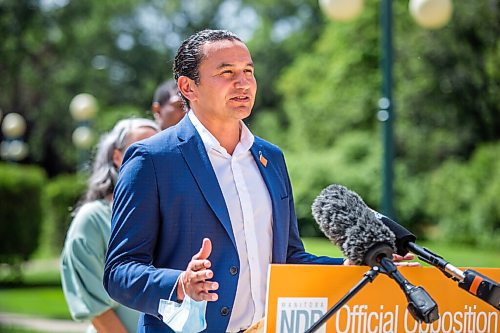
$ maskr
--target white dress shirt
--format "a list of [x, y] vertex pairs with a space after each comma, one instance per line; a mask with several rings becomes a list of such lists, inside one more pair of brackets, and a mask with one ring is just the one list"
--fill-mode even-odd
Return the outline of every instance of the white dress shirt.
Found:
[[240, 140], [231, 156], [219, 142], [201, 123], [192, 110], [188, 112], [188, 116], [202, 139], [223, 194], [231, 221], [233, 233], [235, 238], [240, 264], [237, 291], [227, 330], [229, 332], [238, 332], [248, 327], [264, 317], [268, 266], [272, 259], [272, 205], [269, 193], [255, 160], [250, 151], [254, 141], [254, 137], [244, 123], [240, 122], [241, 129]]

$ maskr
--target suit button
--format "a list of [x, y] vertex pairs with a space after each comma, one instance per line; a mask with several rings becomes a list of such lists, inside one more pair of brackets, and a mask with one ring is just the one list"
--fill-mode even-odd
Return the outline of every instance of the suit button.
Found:
[[222, 314], [220, 315], [226, 316], [228, 315], [230, 311], [228, 307], [222, 307], [220, 313]]
[[235, 275], [238, 273], [238, 268], [235, 266], [231, 266], [230, 269], [230, 274], [234, 276]]

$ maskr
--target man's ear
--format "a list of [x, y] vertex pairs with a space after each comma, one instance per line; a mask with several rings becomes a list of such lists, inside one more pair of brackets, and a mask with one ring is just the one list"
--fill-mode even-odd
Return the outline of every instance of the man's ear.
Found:
[[113, 151], [112, 160], [113, 158], [113, 163], [116, 169], [119, 170], [121, 166], [123, 159], [123, 153], [118, 149], [114, 149]]
[[197, 99], [196, 89], [196, 85], [195, 81], [185, 76], [180, 76], [178, 79], [178, 88], [182, 95], [188, 99], [191, 102]]
[[160, 113], [161, 107], [159, 102], [154, 102], [151, 107], [151, 111], [156, 114], [156, 113]]

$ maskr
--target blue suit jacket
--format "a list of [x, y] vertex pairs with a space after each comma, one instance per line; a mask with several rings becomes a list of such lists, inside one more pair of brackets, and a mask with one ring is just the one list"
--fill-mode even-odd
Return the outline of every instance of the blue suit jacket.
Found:
[[[186, 268], [193, 255], [199, 251], [203, 238], [208, 237], [212, 242], [212, 252], [209, 258], [214, 274], [213, 280], [219, 282], [218, 301], [208, 303], [206, 314], [208, 332], [225, 332], [233, 305], [238, 281], [239, 260], [230, 219], [222, 193], [202, 140], [187, 116], [179, 124], [132, 146], [127, 150], [115, 190], [111, 233], [104, 274], [104, 285], [111, 297], [120, 303], [144, 313], [139, 322], [139, 332], [173, 332], [161, 320], [158, 314], [159, 298], [167, 299], [179, 274]], [[273, 240], [272, 263], [296, 263], [341, 264], [342, 260], [337, 258], [319, 257], [306, 253], [299, 237], [290, 182], [283, 155], [279, 148], [255, 136], [251, 150], [267, 187], [272, 201], [273, 221]], [[266, 168], [259, 161], [259, 153], [268, 160]]]

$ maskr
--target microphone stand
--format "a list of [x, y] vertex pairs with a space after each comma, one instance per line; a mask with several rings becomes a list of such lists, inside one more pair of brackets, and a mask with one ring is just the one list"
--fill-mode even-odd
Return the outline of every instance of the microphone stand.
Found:
[[[398, 272], [397, 268], [391, 260], [384, 256], [377, 259], [378, 263], [365, 273], [362, 279], [345, 295], [309, 328], [305, 333], [312, 333], [316, 331], [348, 301], [355, 295], [369, 282], [373, 282], [380, 272], [389, 276], [398, 283], [405, 294], [408, 301], [408, 310], [415, 320], [420, 322], [431, 323], [439, 318], [438, 308], [436, 303], [422, 287], [417, 287], [413, 285]], [[370, 257], [368, 254], [367, 259], [370, 263]]]
[[408, 303], [407, 309], [416, 320], [420, 322], [431, 323], [440, 318], [439, 317], [438, 307], [436, 303], [428, 293], [423, 288], [412, 284], [398, 271], [396, 266], [391, 260], [386, 257], [381, 257], [379, 264], [385, 270], [386, 274], [396, 281], [406, 296]]
[[470, 269], [463, 271], [452, 265], [441, 256], [426, 248], [420, 246], [415, 243], [416, 236], [396, 222], [384, 215], [372, 210], [380, 221], [395, 233], [397, 238], [396, 243], [398, 250], [398, 254], [403, 255], [409, 251], [417, 255], [419, 259], [429, 264], [438, 268], [446, 277], [458, 282], [458, 286], [473, 295], [494, 307], [496, 310], [500, 310], [500, 284], [490, 278]]
[[345, 295], [334, 305], [304, 333], [312, 333], [316, 331], [334, 314], [365, 286], [368, 282], [372, 282], [377, 277], [380, 272], [380, 268], [378, 266], [374, 266], [367, 272], [366, 272], [361, 280]]
[[459, 287], [494, 307], [496, 310], [500, 310], [500, 284], [474, 270], [469, 269], [462, 271], [448, 262], [442, 257], [434, 253], [427, 248], [423, 248], [412, 242], [408, 242], [407, 245], [408, 250], [409, 250], [417, 255], [419, 259], [438, 268], [445, 276], [457, 282]]

